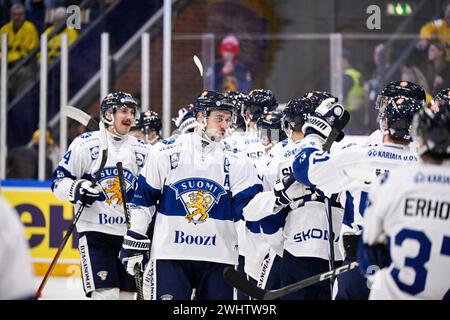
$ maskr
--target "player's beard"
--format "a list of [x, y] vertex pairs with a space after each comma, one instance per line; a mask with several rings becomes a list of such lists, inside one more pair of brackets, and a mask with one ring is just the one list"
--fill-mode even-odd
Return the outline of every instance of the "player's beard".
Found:
[[222, 131], [221, 129], [209, 128], [206, 127], [204, 131], [206, 136], [208, 136], [209, 139], [214, 142], [219, 142], [224, 139], [227, 135], [227, 130]]

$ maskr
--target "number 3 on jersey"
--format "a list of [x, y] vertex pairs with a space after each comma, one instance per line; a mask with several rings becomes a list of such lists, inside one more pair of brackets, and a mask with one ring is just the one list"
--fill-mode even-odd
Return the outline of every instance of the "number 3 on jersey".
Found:
[[[431, 242], [424, 232], [408, 229], [403, 229], [395, 236], [395, 246], [401, 246], [405, 240], [416, 240], [420, 245], [418, 253], [415, 257], [405, 257], [404, 266], [414, 269], [415, 275], [414, 282], [411, 284], [407, 284], [401, 281], [399, 276], [400, 270], [394, 267], [391, 271], [391, 275], [399, 288], [404, 291], [412, 295], [416, 295], [421, 292], [424, 291], [428, 272], [425, 266], [425, 263], [430, 260], [431, 248], [432, 244]], [[444, 235], [441, 248], [439, 251], [441, 255], [450, 256], [450, 237]], [[442, 299], [450, 299], [450, 288]]]

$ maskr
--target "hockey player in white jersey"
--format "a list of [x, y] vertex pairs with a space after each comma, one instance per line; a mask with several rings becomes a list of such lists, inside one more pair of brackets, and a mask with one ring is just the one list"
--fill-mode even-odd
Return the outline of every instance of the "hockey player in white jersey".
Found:
[[[293, 164], [294, 174], [297, 180], [313, 188], [318, 188], [327, 194], [341, 192], [340, 200], [344, 205], [344, 217], [341, 231], [345, 257], [344, 264], [356, 261], [357, 241], [361, 231], [362, 216], [367, 196], [368, 187], [378, 174], [399, 166], [409, 165], [417, 161], [417, 156], [409, 147], [410, 140], [409, 129], [413, 115], [420, 109], [420, 105], [413, 99], [401, 97], [396, 97], [391, 99], [381, 111], [381, 118], [383, 137], [383, 143], [378, 145], [359, 146], [354, 144], [330, 151], [322, 151], [321, 147], [334, 125], [343, 114], [343, 107], [331, 99], [327, 99], [317, 108], [315, 113], [307, 121], [303, 128], [305, 135], [300, 151]], [[369, 291], [364, 277], [356, 269], [340, 275], [337, 279], [337, 288], [336, 299], [367, 299]]]
[[135, 137], [144, 141], [148, 144], [153, 145], [161, 140], [161, 136], [162, 122], [157, 112], [151, 111], [146, 111], [141, 113], [135, 121], [135, 126], [131, 127], [130, 134]]
[[163, 141], [151, 150], [148, 161], [139, 177], [137, 190], [132, 201], [131, 218], [131, 229], [127, 233], [121, 253], [122, 261], [131, 273], [136, 263], [145, 264], [145, 253], [141, 247], [150, 241], [145, 235], [151, 217], [156, 210], [156, 221], [151, 251], [151, 259], [143, 276], [147, 277], [149, 272], [152, 280], [150, 298], [159, 300], [172, 299], [189, 300], [194, 288], [196, 299], [233, 299], [233, 289], [223, 278], [223, 271], [226, 266], [238, 264], [238, 243], [235, 222], [242, 219], [242, 209], [262, 188], [252, 164], [247, 158], [240, 156], [224, 144], [223, 140], [236, 110], [235, 105], [221, 94], [213, 91], [205, 91], [196, 101], [194, 106], [197, 119], [200, 125], [195, 132], [175, 136]]
[[85, 207], [76, 226], [79, 233], [79, 245], [83, 283], [86, 295], [94, 299], [132, 299], [136, 290], [134, 279], [125, 270], [118, 258], [119, 253], [127, 227], [124, 213], [116, 163], [122, 161], [128, 199], [132, 198], [138, 173], [145, 163], [147, 156], [147, 149], [144, 142], [129, 135], [129, 131], [134, 122], [138, 106], [136, 101], [130, 94], [121, 92], [107, 94], [101, 104], [102, 121], [99, 125], [105, 125], [106, 129], [108, 154], [106, 163], [95, 186], [91, 186], [91, 181], [99, 169], [101, 158], [99, 150], [101, 137], [101, 131], [89, 132], [81, 135], [74, 140], [60, 162], [53, 175], [52, 190], [59, 199], [71, 201], [77, 211], [80, 206]]
[[[383, 109], [387, 104], [389, 100], [395, 97], [400, 96], [413, 99], [420, 105], [425, 105], [426, 97], [425, 90], [420, 86], [412, 82], [408, 81], [392, 81], [387, 84], [377, 97], [375, 104], [375, 109], [379, 110], [379, 114], [378, 121], [381, 121], [380, 115], [382, 114]], [[374, 131], [369, 137], [366, 144], [379, 144], [383, 142], [383, 133], [381, 128], [383, 126], [380, 122], [380, 129]]]
[[34, 290], [33, 283], [34, 279], [28, 243], [25, 239], [25, 235], [22, 224], [18, 216], [17, 211], [12, 208], [4, 199], [0, 194], [0, 225], [2, 229], [0, 233], [0, 300], [8, 300], [31, 299], [34, 297]]
[[[299, 148], [303, 134], [301, 129], [308, 115], [313, 112], [318, 103], [331, 95], [327, 93], [314, 92], [313, 102], [308, 98], [295, 99], [289, 102], [283, 112], [283, 126], [289, 138], [276, 145], [271, 153], [271, 159], [263, 175], [263, 182], [264, 192], [256, 196], [244, 210], [244, 218], [249, 219], [255, 219], [257, 212], [261, 217], [266, 216], [260, 220], [261, 227], [271, 246], [271, 250], [261, 269], [260, 285], [268, 289], [277, 289], [325, 271], [329, 270], [328, 239], [328, 233], [323, 196], [306, 189], [303, 185], [291, 186], [295, 191], [290, 190], [291, 195], [282, 201], [278, 200], [276, 196], [280, 191], [279, 186], [285, 187], [291, 182], [295, 181], [292, 172], [292, 163]], [[331, 300], [331, 291], [328, 281], [324, 281], [287, 295], [283, 299], [309, 300], [314, 299]], [[335, 233], [338, 234], [343, 212], [341, 206], [334, 200], [333, 210], [336, 228]], [[338, 254], [335, 259], [342, 262], [342, 257]], [[334, 244], [337, 250], [337, 240]]]
[[[246, 98], [238, 93], [226, 93], [235, 102], [237, 106], [241, 106], [242, 116], [245, 123], [245, 131], [236, 131], [228, 138], [225, 141], [231, 148], [236, 149], [242, 154], [247, 156], [254, 165], [257, 166], [259, 159], [266, 155], [268, 150], [261, 140], [260, 130], [257, 125], [258, 120], [264, 115], [276, 108], [278, 104], [272, 91], [264, 89], [255, 89], [250, 92]], [[239, 261], [238, 270], [243, 273], [247, 274], [250, 280], [256, 283], [259, 276], [261, 263], [264, 257], [264, 254], [257, 255], [255, 251], [251, 249], [261, 245], [260, 238], [260, 226], [256, 221], [244, 222], [243, 220], [237, 223], [239, 242]], [[247, 296], [238, 291], [236, 296], [240, 300], [248, 300]], [[266, 251], [263, 249], [257, 252]]]
[[360, 264], [377, 265], [383, 268], [374, 275], [374, 281], [369, 299], [439, 299], [450, 300], [450, 278], [448, 274], [450, 267], [450, 95], [450, 88], [442, 91], [432, 100], [429, 107], [425, 106], [413, 119], [412, 130], [413, 139], [417, 142], [421, 161], [411, 166], [398, 168], [382, 176], [374, 185], [369, 194], [369, 204], [364, 214], [363, 227], [363, 238], [364, 246], [359, 247], [364, 254], [360, 254]]

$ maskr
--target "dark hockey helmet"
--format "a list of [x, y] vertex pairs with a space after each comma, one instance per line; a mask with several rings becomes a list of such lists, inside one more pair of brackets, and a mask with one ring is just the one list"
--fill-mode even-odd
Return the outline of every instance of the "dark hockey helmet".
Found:
[[283, 118], [281, 123], [283, 131], [286, 132], [289, 126], [295, 131], [300, 131], [308, 116], [309, 115], [314, 112], [315, 108], [312, 103], [310, 99], [302, 97], [302, 98], [290, 100], [283, 111]]
[[133, 107], [136, 115], [138, 112], [138, 104], [131, 94], [123, 92], [113, 92], [115, 93], [110, 93], [102, 100], [100, 110], [101, 108], [101, 113], [103, 120], [108, 124], [112, 124], [113, 122], [112, 114], [119, 108], [124, 107]]
[[[442, 91], [438, 93], [430, 105], [422, 108], [413, 118], [411, 129], [411, 133], [414, 141], [417, 142], [419, 149], [419, 154], [427, 153], [442, 158], [450, 158], [450, 104], [449, 100], [450, 94], [450, 90], [446, 88], [447, 94]], [[441, 98], [437, 97], [441, 94]]]
[[236, 105], [238, 109], [238, 112], [232, 125], [235, 130], [240, 130], [244, 131], [246, 126], [245, 121], [243, 116], [246, 104], [248, 103], [249, 97], [245, 94], [238, 91], [227, 91], [225, 94], [226, 97], [228, 97], [233, 100]]
[[378, 96], [375, 104], [375, 108], [381, 110], [390, 98], [401, 96], [408, 98], [414, 99], [421, 105], [425, 104], [426, 99], [425, 90], [421, 86], [409, 81], [391, 81], [381, 92]]
[[140, 114], [140, 117], [135, 120], [135, 126], [132, 127], [131, 130], [140, 130], [144, 132], [145, 134], [149, 134], [151, 131], [155, 131], [159, 134], [162, 128], [162, 123], [158, 113], [157, 113], [153, 111], [145, 111]]
[[282, 129], [282, 125], [283, 113], [279, 111], [270, 111], [266, 113], [261, 117], [257, 120], [256, 124], [260, 134], [260, 138], [263, 142], [265, 137], [267, 144], [273, 142], [274, 144], [287, 138], [287, 136]]
[[185, 107], [180, 109], [178, 112], [178, 117], [172, 119], [172, 120], [180, 131], [182, 133], [181, 134], [194, 131], [198, 124], [193, 109], [194, 105], [190, 104]]
[[310, 99], [315, 110], [325, 99], [331, 98], [335, 98], [335, 102], [338, 102], [338, 98], [334, 96], [330, 93], [325, 91], [311, 91], [307, 93], [301, 98], [306, 98]]
[[209, 112], [213, 110], [220, 110], [231, 111], [233, 119], [238, 111], [237, 105], [231, 99], [220, 93], [215, 91], [204, 91], [200, 96], [196, 98], [194, 105], [194, 113], [196, 116], [198, 112], [204, 113], [205, 117], [209, 117]]
[[271, 90], [261, 89], [253, 89], [248, 95], [248, 100], [245, 105], [244, 113], [248, 111], [249, 115], [251, 121], [255, 122], [267, 112], [275, 110], [278, 104]]
[[410, 129], [413, 116], [422, 108], [421, 104], [414, 99], [402, 96], [398, 96], [389, 99], [386, 105], [382, 110], [380, 115], [381, 125], [381, 129], [389, 135], [399, 140], [411, 141], [410, 133]]

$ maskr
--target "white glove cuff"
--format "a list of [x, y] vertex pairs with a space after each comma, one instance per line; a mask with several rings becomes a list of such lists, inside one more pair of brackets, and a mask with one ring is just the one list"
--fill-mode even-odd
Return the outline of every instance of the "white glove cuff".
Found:
[[149, 239], [145, 239], [139, 240], [126, 235], [124, 239], [122, 247], [125, 249], [132, 250], [149, 250], [150, 248], [150, 241]]

